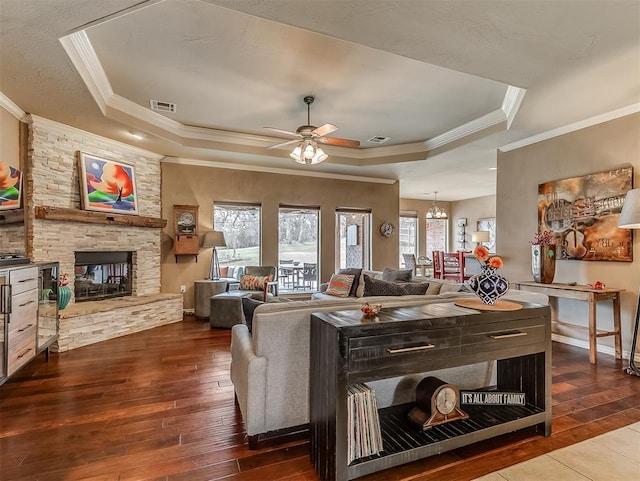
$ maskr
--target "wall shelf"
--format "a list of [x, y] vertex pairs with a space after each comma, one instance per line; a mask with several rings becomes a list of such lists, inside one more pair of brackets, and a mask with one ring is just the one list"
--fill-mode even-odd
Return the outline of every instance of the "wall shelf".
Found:
[[14, 210], [8, 210], [0, 211], [0, 225], [19, 224], [24, 222], [24, 209], [16, 209]]
[[152, 217], [138, 216], [97, 212], [70, 208], [66, 208], [47, 206], [35, 206], [35, 219], [88, 223], [108, 225], [124, 225], [136, 227], [157, 228], [164, 228], [168, 222], [165, 219]]

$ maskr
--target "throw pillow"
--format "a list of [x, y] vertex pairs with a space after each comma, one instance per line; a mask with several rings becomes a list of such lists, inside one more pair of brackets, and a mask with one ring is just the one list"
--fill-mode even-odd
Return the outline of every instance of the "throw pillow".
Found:
[[349, 292], [349, 297], [356, 297], [358, 288], [360, 284], [362, 269], [356, 268], [346, 268], [338, 270], [338, 274], [342, 274], [353, 275], [354, 279]]
[[429, 283], [407, 282], [391, 282], [374, 279], [364, 274], [364, 288], [363, 297], [378, 296], [392, 296], [415, 295], [424, 295], [429, 287]]
[[352, 285], [354, 280], [354, 275], [340, 274], [333, 274], [331, 278], [327, 289], [325, 292], [326, 294], [339, 297], [348, 297]]
[[245, 321], [250, 333], [252, 330], [252, 322], [255, 309], [259, 306], [263, 304], [263, 302], [249, 297], [242, 297], [242, 304]]
[[228, 277], [228, 273], [229, 267], [227, 266], [223, 266], [225, 267], [219, 267], [220, 275], [220, 277]]
[[407, 270], [394, 270], [389, 268], [385, 268], [382, 275], [382, 280], [386, 281], [397, 282], [411, 282], [413, 273], [411, 269]]
[[263, 276], [243, 275], [240, 280], [239, 290], [265, 291], [265, 284], [271, 280], [271, 275]]

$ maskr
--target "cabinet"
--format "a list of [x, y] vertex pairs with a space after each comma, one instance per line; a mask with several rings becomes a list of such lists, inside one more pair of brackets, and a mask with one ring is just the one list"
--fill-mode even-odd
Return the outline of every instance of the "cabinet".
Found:
[[[452, 302], [404, 308], [383, 309], [373, 321], [365, 319], [360, 311], [345, 311], [312, 314], [311, 323], [311, 372], [315, 374], [310, 389], [311, 459], [321, 480], [348, 480], [529, 426], [549, 436], [551, 432], [551, 336], [549, 307], [525, 304], [523, 310], [506, 312], [481, 312], [456, 306]], [[406, 417], [414, 403], [393, 406], [379, 410], [384, 450], [380, 455], [358, 459], [347, 465], [347, 391], [350, 384], [402, 376], [496, 360], [497, 390], [525, 392], [526, 406], [463, 406], [470, 418], [448, 423], [423, 431]]]
[[194, 205], [174, 205], [174, 227], [175, 231], [174, 242], [174, 253], [177, 262], [177, 255], [198, 255], [199, 251], [198, 218], [198, 206]]
[[[47, 272], [45, 265], [29, 265], [9, 266], [0, 270], [0, 385], [39, 353], [48, 348], [58, 335], [58, 321], [56, 301], [43, 300], [43, 273]], [[49, 265], [50, 285], [57, 285], [57, 263]]]

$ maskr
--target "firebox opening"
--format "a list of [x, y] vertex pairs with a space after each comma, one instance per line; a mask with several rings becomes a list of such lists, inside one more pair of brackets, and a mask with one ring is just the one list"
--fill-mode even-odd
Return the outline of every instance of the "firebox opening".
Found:
[[106, 252], [75, 252], [75, 301], [78, 302], [99, 300], [108, 298], [132, 295], [132, 281], [131, 277], [132, 267], [132, 251], [120, 251]]

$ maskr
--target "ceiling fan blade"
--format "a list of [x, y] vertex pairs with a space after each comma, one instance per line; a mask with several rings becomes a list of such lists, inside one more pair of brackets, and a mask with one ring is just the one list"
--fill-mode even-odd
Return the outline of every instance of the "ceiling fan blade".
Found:
[[267, 149], [272, 149], [288, 145], [300, 142], [300, 140], [299, 139], [295, 139], [293, 140], [287, 141], [267, 147]]
[[360, 147], [360, 142], [355, 140], [331, 137], [327, 137], [325, 138], [319, 139], [322, 143], [326, 143], [326, 144], [345, 147], [356, 148]]
[[313, 130], [312, 133], [321, 137], [338, 130], [338, 127], [332, 124], [327, 123]]
[[264, 127], [262, 128], [266, 129], [281, 133], [294, 136], [300, 136], [298, 133], [294, 132], [292, 132], [276, 128], [270, 127]]

